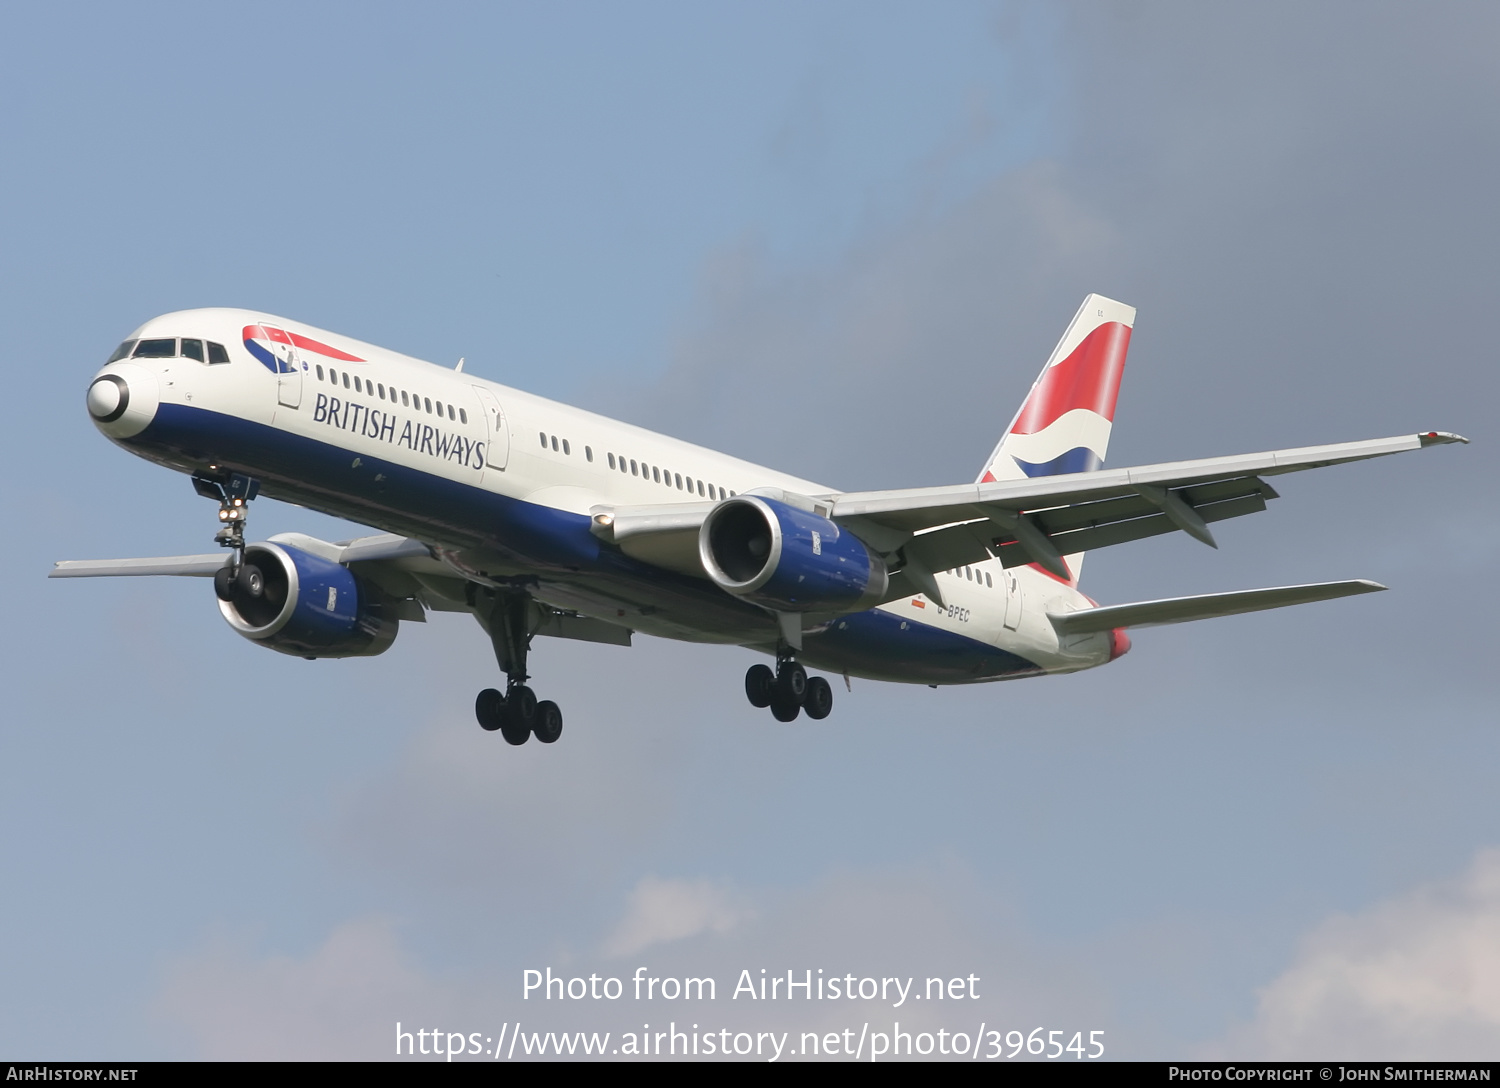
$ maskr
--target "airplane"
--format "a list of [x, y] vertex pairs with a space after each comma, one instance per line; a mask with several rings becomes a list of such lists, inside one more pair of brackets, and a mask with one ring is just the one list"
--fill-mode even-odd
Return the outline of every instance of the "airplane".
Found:
[[[266, 648], [311, 659], [378, 655], [390, 648], [402, 621], [424, 622], [429, 611], [472, 613], [490, 639], [507, 687], [482, 689], [475, 701], [477, 723], [514, 745], [560, 738], [562, 711], [530, 689], [529, 649], [538, 634], [628, 647], [634, 634], [747, 647], [775, 658], [748, 668], [746, 697], [781, 721], [827, 718], [833, 704], [829, 674], [939, 687], [1079, 671], [1112, 662], [1131, 649], [1127, 629], [1284, 607], [1385, 589], [1367, 579], [1289, 586], [1100, 606], [1077, 588], [1086, 551], [1177, 531], [1217, 548], [1210, 524], [1260, 511], [1277, 495], [1268, 477], [1466, 440], [1446, 431], [1118, 469], [1103, 468], [1136, 310], [1094, 293], [1085, 299], [974, 483], [847, 493], [463, 373], [464, 360], [449, 369], [260, 311], [220, 308], [186, 310], [150, 319], [123, 341], [87, 386], [86, 408], [100, 432], [129, 452], [189, 475], [197, 493], [218, 503], [218, 553], [57, 563], [50, 577], [167, 575], [211, 578], [220, 612], [236, 633]], [[339, 543], [290, 532], [246, 543], [247, 508], [260, 493], [382, 530]]]

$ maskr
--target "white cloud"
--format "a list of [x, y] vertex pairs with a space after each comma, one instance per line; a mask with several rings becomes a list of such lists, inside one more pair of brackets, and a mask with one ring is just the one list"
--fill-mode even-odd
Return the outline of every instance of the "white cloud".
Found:
[[1225, 1051], [1240, 1056], [1432, 1060], [1493, 1059], [1500, 1054], [1500, 849], [1483, 850], [1462, 879], [1431, 886], [1378, 905], [1360, 915], [1333, 917], [1311, 932], [1293, 966], [1262, 991], [1255, 1021], [1226, 1044]]
[[706, 932], [722, 934], [754, 915], [748, 907], [740, 904], [727, 888], [708, 880], [664, 879], [647, 875], [641, 879], [630, 894], [628, 912], [604, 944], [605, 955], [615, 956], [631, 955], [653, 945], [682, 939]]

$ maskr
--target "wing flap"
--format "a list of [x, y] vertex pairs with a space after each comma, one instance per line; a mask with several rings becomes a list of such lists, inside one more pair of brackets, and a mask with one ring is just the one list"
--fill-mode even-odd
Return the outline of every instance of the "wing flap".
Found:
[[[1059, 551], [1066, 555], [1148, 538], [1177, 530], [1179, 526], [1164, 512], [1112, 523], [1105, 523], [1053, 535], [1052, 539]], [[1205, 522], [1213, 522], [1260, 512], [1266, 508], [1266, 500], [1258, 494], [1197, 507], [1196, 511]], [[1025, 565], [1035, 561], [1030, 552], [1015, 541], [998, 542], [995, 552], [1005, 567]]]
[[1343, 581], [1201, 595], [1108, 606], [1064, 614], [1048, 613], [1048, 619], [1060, 635], [1086, 634], [1119, 628], [1164, 625], [1290, 606], [1385, 590], [1385, 586], [1369, 580]]

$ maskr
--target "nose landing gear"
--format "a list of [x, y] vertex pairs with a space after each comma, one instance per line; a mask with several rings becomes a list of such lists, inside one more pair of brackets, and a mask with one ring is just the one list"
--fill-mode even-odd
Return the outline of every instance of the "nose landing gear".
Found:
[[833, 696], [831, 686], [822, 677], [809, 677], [805, 669], [793, 656], [789, 649], [779, 651], [775, 673], [765, 664], [754, 665], [746, 672], [745, 685], [747, 697], [751, 704], [759, 708], [769, 707], [777, 721], [792, 722], [804, 710], [811, 719], [820, 720], [827, 717], [832, 710]]
[[236, 472], [217, 478], [195, 472], [191, 479], [198, 495], [219, 500], [218, 519], [222, 526], [213, 538], [220, 546], [233, 549], [231, 562], [216, 572], [213, 580], [216, 594], [223, 601], [259, 601], [265, 594], [265, 579], [262, 571], [253, 564], [245, 563], [244, 558], [248, 503], [257, 496], [259, 488], [259, 480]]

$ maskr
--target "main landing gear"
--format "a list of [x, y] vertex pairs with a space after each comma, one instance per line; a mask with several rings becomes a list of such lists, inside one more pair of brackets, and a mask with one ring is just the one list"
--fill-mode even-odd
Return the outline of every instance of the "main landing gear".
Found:
[[554, 701], [539, 701], [527, 683], [526, 663], [532, 632], [528, 624], [536, 609], [525, 591], [503, 591], [496, 594], [489, 612], [477, 611], [491, 637], [497, 659], [508, 679], [505, 694], [491, 687], [480, 692], [475, 700], [475, 713], [480, 726], [488, 731], [498, 731], [509, 744], [522, 745], [533, 735], [542, 743], [554, 743], [559, 739], [563, 726], [561, 711]]
[[833, 689], [823, 677], [809, 675], [788, 649], [778, 652], [776, 671], [764, 664], [756, 664], [748, 670], [745, 679], [746, 694], [752, 705], [761, 708], [769, 707], [777, 721], [792, 722], [804, 709], [810, 718], [820, 720], [828, 717], [833, 705]]

